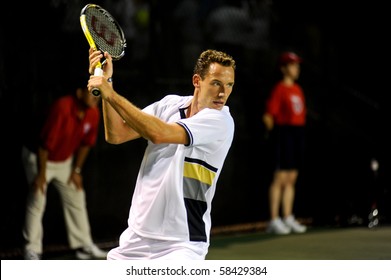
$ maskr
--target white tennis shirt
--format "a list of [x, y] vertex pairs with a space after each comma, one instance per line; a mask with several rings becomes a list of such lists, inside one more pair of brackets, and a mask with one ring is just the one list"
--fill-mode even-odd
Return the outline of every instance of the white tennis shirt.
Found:
[[228, 107], [224, 106], [222, 110], [210, 109], [204, 109], [188, 119], [185, 114], [193, 96], [168, 95], [159, 101], [152, 104], [143, 109], [144, 112], [151, 114], [167, 122], [176, 122], [185, 128], [189, 136], [190, 142], [187, 146], [180, 144], [153, 144], [149, 140], [140, 168], [132, 200], [128, 222], [129, 226], [139, 235], [144, 237], [162, 240], [193, 241], [209, 242], [209, 235], [211, 227], [211, 207], [212, 199], [215, 193], [216, 183], [233, 140], [234, 130], [234, 122]]

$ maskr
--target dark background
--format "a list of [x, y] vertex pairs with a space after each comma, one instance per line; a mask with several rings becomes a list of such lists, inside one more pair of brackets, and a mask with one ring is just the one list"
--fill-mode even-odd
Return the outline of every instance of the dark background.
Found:
[[[300, 175], [297, 187], [295, 211], [297, 217], [310, 219], [313, 226], [350, 226], [353, 217], [360, 217], [365, 222], [373, 202], [377, 203], [384, 224], [391, 220], [389, 117], [385, 109], [390, 92], [389, 81], [390, 49], [388, 23], [384, 1], [317, 1], [249, 0], [242, 3], [250, 7], [251, 22], [257, 21], [264, 28], [257, 38], [244, 39], [239, 51], [232, 50], [238, 63], [236, 85], [228, 103], [236, 123], [235, 138], [218, 183], [212, 214], [214, 226], [220, 226], [268, 220], [267, 190], [271, 174], [267, 140], [261, 118], [265, 99], [276, 77], [275, 61], [280, 50], [293, 50], [303, 57], [302, 72], [299, 82], [303, 86], [308, 101], [308, 112], [306, 164]], [[1, 18], [0, 103], [3, 156], [1, 192], [1, 251], [22, 247], [21, 229], [23, 224], [27, 188], [20, 160], [23, 139], [36, 120], [54, 99], [72, 89], [76, 81], [88, 73], [88, 44], [79, 25], [79, 14], [86, 1], [46, 1], [23, 4], [8, 2]], [[117, 90], [141, 108], [169, 93], [192, 94], [191, 69], [194, 59], [189, 55], [181, 56], [187, 42], [195, 40], [199, 49], [216, 47], [213, 42], [214, 33], [207, 33], [206, 19], [219, 5], [229, 1], [197, 1], [199, 9], [179, 13], [183, 18], [175, 17], [175, 10], [182, 1], [129, 1], [95, 1], [111, 12], [124, 27], [126, 18], [116, 11], [115, 5], [121, 2], [136, 3], [137, 10], [127, 37], [128, 47], [124, 58], [115, 62], [114, 84]], [[145, 145], [143, 139], [117, 146], [104, 142], [102, 127], [96, 147], [92, 151], [85, 166], [84, 177], [93, 236], [97, 240], [116, 240], [125, 227], [134, 184]], [[47, 210], [44, 218], [45, 244], [67, 244], [59, 199], [55, 191], [49, 188]], [[194, 14], [199, 26], [183, 33], [181, 28], [186, 26], [183, 19], [191, 20]], [[370, 168], [371, 158], [376, 158], [381, 166], [376, 174]]]

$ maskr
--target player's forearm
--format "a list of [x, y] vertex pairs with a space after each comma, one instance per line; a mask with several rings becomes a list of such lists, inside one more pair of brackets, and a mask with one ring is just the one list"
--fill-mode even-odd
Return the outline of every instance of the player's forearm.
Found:
[[[166, 142], [175, 143], [179, 140], [173, 140], [172, 138], [178, 135], [178, 130], [184, 130], [181, 128], [178, 129], [178, 125], [167, 124], [158, 118], [152, 115], [146, 113], [134, 105], [127, 99], [114, 92], [106, 100], [115, 110], [122, 118], [125, 122], [125, 123], [142, 137], [155, 143], [161, 143]], [[185, 141], [181, 139], [180, 141]]]
[[130, 127], [126, 124], [125, 120], [121, 117], [107, 101], [103, 100], [102, 104], [104, 125], [105, 136], [105, 140], [109, 143], [114, 144], [120, 144], [140, 137], [140, 135]]

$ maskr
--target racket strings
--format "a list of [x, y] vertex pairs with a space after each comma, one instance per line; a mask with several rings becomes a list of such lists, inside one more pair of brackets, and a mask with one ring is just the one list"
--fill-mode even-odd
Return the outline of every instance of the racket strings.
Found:
[[124, 50], [125, 44], [124, 40], [123, 35], [117, 24], [114, 19], [100, 11], [99, 9], [92, 8], [87, 10], [85, 14], [86, 18], [86, 24], [95, 43], [98, 48], [102, 51], [106, 51], [116, 60], [120, 58], [124, 55]]

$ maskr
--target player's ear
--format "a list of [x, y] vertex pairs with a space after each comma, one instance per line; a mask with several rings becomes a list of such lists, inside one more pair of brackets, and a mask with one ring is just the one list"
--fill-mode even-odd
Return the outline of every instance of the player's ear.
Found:
[[198, 74], [194, 74], [192, 79], [193, 81], [193, 83], [194, 87], [198, 88], [200, 85], [201, 78]]

